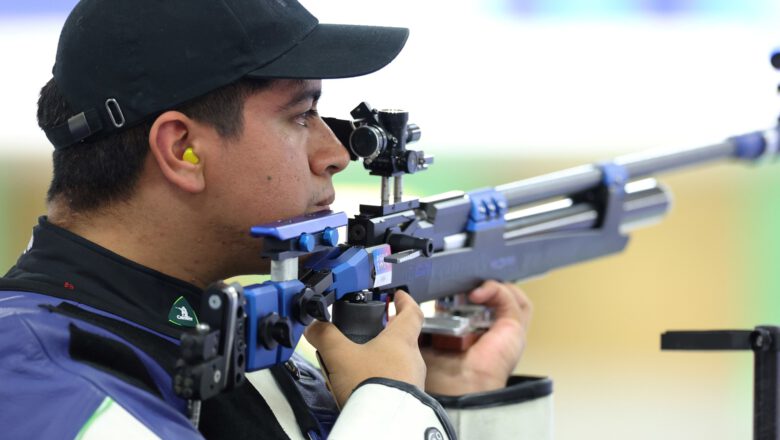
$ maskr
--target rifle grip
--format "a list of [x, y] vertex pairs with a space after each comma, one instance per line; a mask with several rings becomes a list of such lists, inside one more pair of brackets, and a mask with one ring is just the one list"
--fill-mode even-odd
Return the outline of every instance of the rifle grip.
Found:
[[381, 301], [369, 301], [362, 303], [354, 303], [347, 301], [337, 301], [333, 306], [333, 323], [341, 332], [351, 340], [359, 344], [363, 344], [369, 341], [375, 337], [384, 329], [386, 321], [386, 303]]

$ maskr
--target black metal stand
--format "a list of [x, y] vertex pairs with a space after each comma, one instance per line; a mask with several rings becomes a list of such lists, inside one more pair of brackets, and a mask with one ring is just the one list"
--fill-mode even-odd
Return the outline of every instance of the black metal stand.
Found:
[[754, 393], [753, 440], [780, 440], [780, 414], [778, 404], [780, 369], [780, 327], [770, 326], [759, 326], [752, 330], [683, 331], [668, 331], [661, 335], [661, 349], [666, 350], [752, 350], [754, 354]]

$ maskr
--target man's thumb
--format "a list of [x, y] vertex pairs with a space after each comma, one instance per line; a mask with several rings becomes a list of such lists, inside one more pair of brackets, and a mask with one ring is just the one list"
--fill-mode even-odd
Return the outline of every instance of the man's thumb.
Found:
[[315, 321], [308, 326], [304, 332], [304, 336], [311, 345], [318, 349], [323, 346], [327, 346], [331, 347], [336, 344], [340, 344], [348, 340], [334, 324], [327, 322]]

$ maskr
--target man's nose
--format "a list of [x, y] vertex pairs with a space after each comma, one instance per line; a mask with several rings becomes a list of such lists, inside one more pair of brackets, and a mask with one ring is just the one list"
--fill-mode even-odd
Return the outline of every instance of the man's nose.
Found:
[[348, 152], [324, 121], [319, 118], [316, 122], [316, 134], [313, 140], [313, 151], [310, 157], [310, 166], [313, 173], [320, 175], [329, 174], [331, 176], [345, 169], [349, 163], [350, 157]]

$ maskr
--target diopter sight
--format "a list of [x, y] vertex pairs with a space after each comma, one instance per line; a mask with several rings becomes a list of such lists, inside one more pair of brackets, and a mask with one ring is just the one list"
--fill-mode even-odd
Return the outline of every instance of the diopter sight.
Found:
[[426, 157], [423, 151], [407, 150], [406, 145], [420, 139], [421, 133], [419, 126], [408, 123], [408, 112], [400, 110], [375, 110], [367, 102], [362, 102], [351, 111], [352, 121], [330, 118], [322, 118], [349, 152], [352, 160], [363, 159], [364, 166], [372, 175], [382, 176], [382, 205], [389, 205], [389, 178], [394, 178], [394, 204], [402, 201], [402, 176], [424, 170], [434, 161], [432, 156]]

